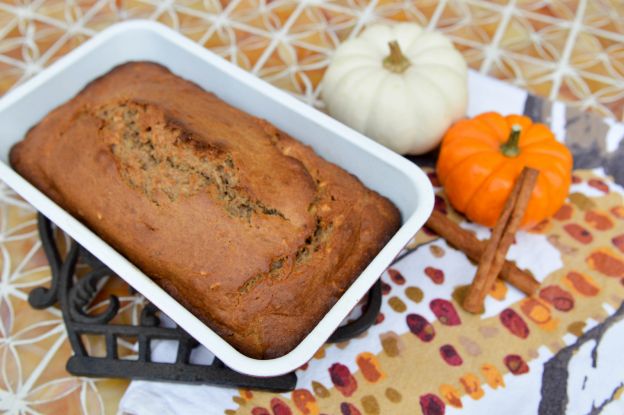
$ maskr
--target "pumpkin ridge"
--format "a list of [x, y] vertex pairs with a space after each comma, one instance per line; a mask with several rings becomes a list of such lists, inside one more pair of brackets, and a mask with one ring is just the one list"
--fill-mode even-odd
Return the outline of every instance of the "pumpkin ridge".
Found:
[[[368, 67], [364, 67], [356, 68], [346, 72], [336, 83], [337, 87], [336, 86], [335, 91], [340, 91], [340, 86], [344, 84], [345, 79], [352, 78], [356, 79], [357, 83], [361, 83], [361, 81], [370, 75], [373, 71], [377, 71], [377, 68], [373, 67]], [[333, 107], [333, 99], [327, 103], [328, 111], [333, 112], [330, 107], [330, 103]], [[338, 94], [334, 94], [335, 96], [339, 96]], [[358, 76], [358, 79], [353, 77]], [[368, 120], [368, 114], [366, 119]], [[345, 121], [344, 119], [340, 121]]]
[[[561, 201], [554, 197], [559, 192], [557, 191], [561, 186], [562, 178], [566, 176], [566, 172], [570, 170], [559, 160], [549, 160], [551, 159], [550, 155], [546, 155], [533, 153], [532, 155], [525, 154], [518, 159], [525, 165], [538, 169], [540, 172], [540, 176], [545, 183], [544, 186], [548, 195], [548, 212], [553, 212], [555, 205], [559, 205]], [[536, 163], [537, 157], [542, 158]]]
[[395, 31], [387, 25], [377, 24], [366, 29], [354, 39], [350, 40], [361, 40], [365, 46], [369, 49], [377, 51], [382, 59], [387, 55], [388, 51], [387, 39], [393, 39], [397, 37]]
[[484, 140], [480, 137], [471, 135], [461, 136], [453, 140], [449, 141], [449, 144], [453, 144], [454, 140], [461, 140], [461, 144], [467, 147], [475, 148], [476, 151], [496, 151], [498, 147], [496, 147], [489, 142]]
[[[357, 67], [348, 71], [344, 74], [336, 81], [336, 86], [337, 84], [338, 88], [344, 83], [345, 78], [349, 77], [353, 77], [355, 75], [359, 75], [360, 73], [364, 73], [364, 75], [360, 77], [363, 78], [372, 70], [377, 70], [377, 68], [373, 66], [369, 67], [368, 66], [364, 67]], [[360, 81], [360, 79], [357, 80]]]
[[556, 141], [554, 134], [546, 128], [544, 124], [536, 123], [524, 131], [523, 138], [524, 138], [523, 142], [521, 146], [526, 146], [541, 143], [545, 141]]
[[[463, 72], [467, 71], [466, 65], [461, 65], [461, 62], [464, 62], [462, 56], [456, 54], [458, 53], [454, 48], [449, 49], [432, 46], [428, 46], [427, 48], [418, 50], [414, 53], [407, 49], [405, 53], [413, 63], [428, 64], [434, 64], [438, 62], [441, 58], [445, 64], [441, 64], [453, 68], [456, 67]], [[436, 54], [435, 59], [430, 55]], [[457, 67], [456, 64], [460, 64]]]
[[[455, 168], [467, 158], [483, 153], [498, 153], [498, 142], [492, 138], [488, 132], [471, 125], [473, 120], [464, 119], [455, 123], [446, 134], [443, 140], [437, 165], [440, 180], [444, 184], [445, 178], [450, 176]], [[452, 150], [460, 145], [462, 149], [468, 149], [465, 154], [456, 155], [457, 151]], [[470, 127], [469, 135], [466, 136], [464, 130]], [[439, 161], [443, 161], [442, 166]]]
[[405, 50], [405, 54], [409, 56], [410, 57], [414, 57], [418, 56], [423, 53], [432, 50], [439, 50], [441, 47], [439, 45], [429, 46], [423, 49], [420, 49], [415, 52], [416, 53], [412, 52], [410, 54], [410, 48], [416, 43], [415, 39]]
[[407, 50], [406, 55], [408, 55], [412, 61], [424, 64], [428, 63], [435, 64], [437, 63], [445, 65], [452, 68], [455, 68], [463, 73], [467, 71], [467, 66], [461, 55], [453, 48], [437, 48], [429, 46], [427, 49], [422, 49], [414, 53]]
[[562, 203], [567, 199], [567, 192], [566, 190], [565, 195], [562, 200], [556, 198], [554, 197], [559, 195], [558, 190], [560, 186], [557, 186], [552, 180], [553, 177], [556, 177], [555, 173], [551, 172], [546, 172], [549, 173], [544, 175], [545, 180], [547, 180], [549, 184], [549, 200], [550, 202], [548, 208], [549, 217], [555, 214], [555, 213], [559, 208]]
[[[403, 50], [407, 50], [414, 44], [418, 41], [420, 41], [422, 36], [427, 34], [420, 25], [416, 29], [412, 24], [408, 23], [399, 23], [394, 26], [392, 31], [395, 39], [398, 40], [402, 37], [404, 41], [406, 36], [412, 38], [407, 45]], [[405, 32], [401, 33], [402, 25], [410, 29], [411, 33], [407, 34]]]
[[[441, 87], [426, 74], [420, 73], [420, 71], [410, 71], [411, 68], [408, 68], [405, 75], [406, 77], [411, 75], [410, 72], [419, 72], [418, 76], [426, 79], [429, 84], [432, 85], [442, 98], [446, 106], [449, 107], [451, 106], [451, 101]], [[411, 89], [411, 86], [406, 85], [407, 88]], [[413, 68], [414, 64], [412, 63], [411, 67]], [[418, 94], [415, 95], [418, 96]]]
[[[567, 156], [559, 152], [555, 151], [544, 151], [547, 150], [543, 147], [544, 141], [540, 141], [542, 142], [532, 144], [525, 147], [521, 147], [521, 150], [530, 152], [531, 153], [556, 158], [565, 163], [568, 163], [572, 160]], [[558, 142], [554, 142], [561, 146], [566, 147], [564, 145]]]
[[[334, 90], [339, 88], [346, 78], [350, 76], [354, 73], [369, 71], [378, 69], [375, 65], [364, 65], [360, 64], [348, 67], [346, 71], [341, 69], [343, 72], [339, 79], [335, 80], [329, 81], [329, 77], [325, 78], [322, 83], [323, 90]], [[334, 100], [329, 98], [323, 94], [325, 100], [326, 105], [328, 108], [332, 105]], [[328, 86], [331, 88], [326, 88]]]
[[[546, 211], [551, 213], [554, 203], [557, 202], [554, 197], [553, 192], [554, 187], [552, 183], [549, 178], [549, 173], [552, 174], [552, 172], [546, 171], [540, 171], [540, 176], [542, 176], [543, 190], [546, 195], [547, 204]], [[536, 188], [539, 184], [539, 175], [536, 184]]]
[[[449, 200], [453, 206], [457, 210], [463, 213], [465, 213], [469, 204], [474, 196], [479, 190], [491, 175], [491, 174], [504, 166], [505, 160], [501, 159], [493, 163], [493, 167], [483, 177], [482, 181], [477, 183], [471, 196], [470, 194], [465, 203], [461, 206], [454, 204], [459, 201], [449, 196]], [[471, 165], [474, 161], [470, 159], [490, 152], [481, 152], [465, 158], [453, 167], [447, 176], [447, 180], [441, 183], [445, 186], [449, 185], [456, 181], [463, 182], [464, 175], [461, 172], [465, 165]], [[463, 166], [460, 168], [457, 166]]]
[[485, 153], [489, 153], [492, 151], [488, 149], [489, 150], [483, 150], [474, 152], [467, 155], [461, 159], [456, 161], [455, 165], [449, 169], [445, 177], [449, 177], [454, 174], [454, 173], [458, 168], [460, 166], [465, 162], [471, 158]]
[[542, 144], [545, 142], [547, 142], [553, 140], [553, 138], [551, 137], [544, 137], [539, 139], [537, 140], [539, 141], [535, 141], [529, 144], [523, 144], [521, 140], [521, 143], [520, 141], [519, 148], [522, 149], [528, 148], [535, 145]]
[[501, 116], [496, 113], [491, 112], [489, 113], [485, 113], [478, 116], [473, 119], [478, 125], [483, 126], [489, 131], [492, 136], [496, 138], [497, 145], [499, 145], [507, 140], [509, 133], [508, 131], [502, 138], [499, 134], [499, 131], [495, 127], [495, 126], [488, 121], [491, 115], [496, 118], [500, 117], [506, 124], [506, 120]]
[[552, 209], [553, 200], [551, 200], [553, 193], [553, 189], [543, 172], [540, 172], [537, 182], [533, 190], [529, 204], [523, 217], [521, 223], [521, 229], [529, 229], [539, 223], [542, 218], [549, 217], [544, 214]]
[[[457, 140], [469, 139], [479, 141], [489, 146], [493, 151], [497, 151], [500, 145], [499, 141], [490, 136], [494, 135], [480, 128], [470, 126], [471, 120], [464, 119], [456, 122], [446, 134], [443, 145], [448, 146], [454, 145]], [[470, 128], [475, 128], [467, 133], [464, 130]]]
[[[411, 66], [406, 70], [408, 71], [412, 70], [413, 71], [419, 68], [433, 67], [433, 71], [436, 68], [442, 68], [448, 70], [452, 74], [460, 79], [464, 79], [464, 76], [458, 71], [454, 68], [450, 66], [442, 64], [429, 62], [427, 63], [422, 63], [412, 62]], [[425, 72], [427, 71], [425, 68]], [[421, 73], [423, 72], [418, 72]]]
[[[429, 32], [422, 30], [419, 35], [414, 37], [410, 43], [405, 49], [405, 51], [411, 54], [410, 50], [414, 47], [421, 44], [425, 43], [432, 44], [431, 46], [427, 46], [424, 50], [429, 49], [443, 49], [450, 48], [454, 49], [452, 42], [451, 42], [443, 36], [439, 36], [436, 32]], [[419, 54], [419, 51], [415, 52]]]
[[541, 170], [546, 170], [556, 172], [562, 176], [568, 175], [572, 167], [570, 163], [562, 159], [550, 157], [551, 155], [538, 152], [531, 152], [529, 153], [525, 153], [521, 158], [527, 165], [532, 167], [535, 166]]
[[[462, 213], [464, 213], [468, 211], [472, 203], [482, 190], [485, 185], [488, 181], [493, 175], [497, 175], [510, 161], [503, 158], [495, 168], [491, 170], [490, 175], [489, 173], [476, 189], [468, 200]], [[505, 156], [500, 156], [503, 157]]]
[[553, 132], [545, 124], [537, 122], [531, 125], [526, 131], [526, 135], [532, 140], [537, 140], [530, 143], [532, 144], [535, 142], [540, 142], [545, 139], [556, 140]]
[[547, 171], [553, 173], [558, 173], [559, 175], [563, 175], [568, 170], [566, 166], [560, 163], [555, 162], [551, 161], [547, 168], [543, 168], [539, 170], [542, 171]]
[[560, 175], [564, 175], [568, 170], [567, 166], [559, 160], [553, 160], [550, 155], [546, 155], [539, 153], [533, 153], [530, 155], [528, 154], [524, 154], [518, 157], [518, 160], [527, 166], [532, 167], [541, 171], [557, 171]]
[[[376, 97], [379, 95], [379, 91], [384, 83], [394, 74], [388, 71], [383, 78], [382, 77], [376, 86], [375, 85], [375, 90], [373, 94], [371, 95]], [[372, 118], [370, 115], [376, 106], [375, 104], [369, 106], [368, 111], [366, 117], [366, 119], [364, 131], [368, 131], [370, 127], [370, 123]], [[381, 143], [384, 144], [385, 146], [385, 143]]]
[[[530, 151], [523, 154], [523, 159], [528, 161], [526, 163], [538, 164], [542, 165], [544, 169], [557, 170], [561, 174], [565, 174], [565, 172], [569, 171], [572, 167], [570, 162], [561, 158], [554, 157], [550, 154], [537, 151]], [[540, 160], [536, 163], [534, 160]]]

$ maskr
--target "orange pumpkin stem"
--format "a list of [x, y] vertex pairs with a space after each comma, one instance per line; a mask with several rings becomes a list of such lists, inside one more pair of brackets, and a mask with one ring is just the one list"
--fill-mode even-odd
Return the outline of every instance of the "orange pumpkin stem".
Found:
[[507, 141], [500, 147], [502, 154], [508, 157], [514, 157], [518, 156], [520, 152], [519, 145], [519, 141], [522, 128], [519, 124], [514, 124], [511, 129], [511, 132]]
[[396, 73], [403, 73], [411, 64], [407, 57], [402, 53], [397, 40], [388, 42], [390, 50], [390, 54], [383, 60], [383, 64], [384, 68]]

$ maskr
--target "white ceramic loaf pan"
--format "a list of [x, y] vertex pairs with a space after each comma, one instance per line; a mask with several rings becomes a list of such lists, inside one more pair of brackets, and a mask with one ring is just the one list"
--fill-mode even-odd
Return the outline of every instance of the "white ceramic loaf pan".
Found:
[[[414, 164], [282, 91], [235, 66], [163, 25], [145, 21], [134, 21], [115, 25], [102, 32], [43, 71], [32, 79], [0, 98], [0, 178], [29, 202], [163, 311], [232, 369], [253, 376], [273, 376], [292, 371], [308, 361], [375, 282], [392, 260], [425, 222], [433, 208], [433, 191], [427, 176]], [[337, 164], [357, 176], [369, 187], [389, 198], [401, 211], [403, 223], [401, 228], [306, 338], [291, 352], [279, 358], [268, 360], [253, 359], [241, 354], [169, 295], [136, 267], [81, 223], [53, 202], [9, 167], [8, 158], [10, 148], [24, 137], [27, 131], [51, 110], [74, 96], [89, 82], [117, 65], [131, 60], [146, 60], [158, 62], [180, 76], [193, 81], [233, 105], [256, 116], [263, 117], [299, 140], [310, 145], [324, 158]]]

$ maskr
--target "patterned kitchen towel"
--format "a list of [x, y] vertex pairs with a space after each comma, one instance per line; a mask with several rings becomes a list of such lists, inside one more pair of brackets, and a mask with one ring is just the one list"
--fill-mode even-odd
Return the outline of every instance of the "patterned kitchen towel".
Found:
[[[503, 413], [526, 414], [551, 414], [624, 413], [624, 362], [619, 351], [624, 343], [624, 188], [624, 125], [528, 95], [525, 91], [472, 72], [469, 81], [469, 116], [488, 111], [525, 114], [550, 126], [559, 139], [564, 139], [576, 157], [573, 185], [567, 202], [554, 217], [530, 232], [520, 232], [508, 256], [543, 282], [539, 293], [529, 298], [499, 281], [487, 297], [486, 314], [477, 317], [464, 312], [453, 297], [472, 280], [476, 267], [465, 256], [441, 240], [422, 231], [417, 234], [403, 256], [382, 275], [384, 300], [377, 323], [361, 336], [348, 342], [323, 346], [309, 363], [297, 371], [298, 383], [295, 392], [282, 394], [201, 386], [132, 381], [120, 404], [120, 411], [131, 414], [204, 414], [208, 413], [283, 414], [395, 414], [421, 412], [425, 415]], [[174, 348], [158, 344], [157, 356], [171, 359], [175, 354]], [[487, 237], [488, 229], [463, 222], [481, 238]], [[440, 193], [437, 199], [438, 208], [450, 209]], [[435, 174], [429, 169], [432, 182], [437, 185]], [[203, 359], [211, 359], [206, 350]]]

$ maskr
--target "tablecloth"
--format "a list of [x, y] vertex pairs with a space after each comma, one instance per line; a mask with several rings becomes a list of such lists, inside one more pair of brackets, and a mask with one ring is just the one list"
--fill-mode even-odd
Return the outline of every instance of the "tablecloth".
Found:
[[[495, 331], [516, 342], [519, 337], [499, 322], [475, 328], [478, 342], [468, 335], [449, 343], [468, 366], [449, 383], [434, 382], [439, 373], [414, 365], [417, 358], [440, 362], [440, 347], [410, 347], [418, 338], [409, 332], [379, 337], [383, 359], [373, 354], [363, 360], [384, 375], [384, 380], [369, 381], [357, 360], [342, 363], [359, 383], [353, 399], [339, 390], [329, 390], [312, 382], [306, 392], [276, 396], [240, 390], [233, 394], [229, 412], [238, 408], [245, 414], [258, 407], [277, 413], [281, 404], [305, 413], [306, 404], [333, 413], [374, 413], [389, 403], [396, 403], [395, 412], [445, 406], [447, 413], [461, 406], [479, 411], [479, 403], [496, 400], [496, 389], [511, 390], [524, 376], [504, 377], [513, 371], [534, 373], [548, 360], [551, 374], [563, 370], [574, 357], [591, 354], [620, 313], [622, 244], [622, 200], [599, 168], [611, 159], [616, 172], [618, 158], [613, 156], [622, 135], [611, 120], [623, 118], [624, 90], [624, 5], [617, 1], [417, 1], [413, 2], [383, 1], [231, 1], [45, 1], [0, 2], [0, 91], [5, 91], [29, 78], [103, 28], [123, 19], [146, 18], [161, 21], [228, 59], [307, 102], [320, 107], [318, 85], [332, 49], [373, 21], [410, 20], [447, 33], [472, 67], [483, 74], [501, 78], [541, 96], [564, 101], [581, 110], [587, 109], [608, 118], [603, 123], [589, 123], [570, 139], [585, 163], [575, 176], [579, 186], [591, 193], [577, 191], [563, 212], [540, 231], [563, 259], [573, 263], [576, 274], [555, 275], [554, 285], [572, 296], [579, 318], [573, 321], [552, 297], [515, 301], [509, 308], [529, 327], [528, 345], [515, 353], [480, 360], [472, 357], [478, 348], [482, 354], [498, 343], [487, 337]], [[26, 302], [28, 290], [49, 280], [49, 271], [36, 232], [33, 209], [2, 184], [0, 189], [0, 411], [12, 413], [115, 413], [128, 383], [122, 380], [78, 378], [68, 375], [63, 366], [71, 352], [58, 310], [33, 311]], [[435, 285], [436, 271], [408, 267], [403, 272], [410, 283], [397, 288], [389, 281], [390, 291], [402, 293], [385, 295], [386, 306], [400, 309], [425, 291], [418, 284]], [[120, 294], [127, 321], [134, 319], [140, 302], [122, 285], [109, 289]], [[392, 367], [413, 364], [410, 377], [392, 378]], [[622, 396], [622, 387], [611, 388], [601, 404]], [[574, 237], [586, 230], [593, 238], [587, 245]], [[451, 255], [444, 246], [429, 245], [426, 250]], [[507, 298], [513, 290], [502, 287], [492, 295]], [[578, 381], [580, 388], [596, 381], [583, 374]], [[433, 385], [427, 393], [414, 394], [421, 384]], [[544, 347], [558, 359], [545, 359]], [[582, 399], [583, 392], [569, 398]]]

